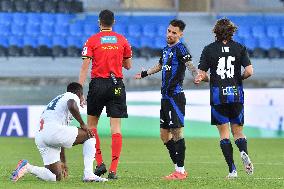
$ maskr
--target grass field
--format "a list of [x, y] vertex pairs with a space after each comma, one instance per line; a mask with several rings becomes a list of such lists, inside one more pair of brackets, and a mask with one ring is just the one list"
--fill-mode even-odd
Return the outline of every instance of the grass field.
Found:
[[[118, 171], [119, 179], [115, 181], [111, 181], [107, 183], [85, 183], [81, 182], [83, 170], [82, 147], [78, 146], [74, 147], [66, 152], [69, 169], [69, 179], [58, 183], [49, 183], [42, 181], [31, 175], [27, 175], [16, 183], [12, 183], [9, 179], [11, 171], [14, 169], [19, 159], [23, 158], [27, 159], [33, 164], [38, 165], [42, 165], [41, 158], [32, 139], [20, 138], [0, 138], [0, 151], [1, 155], [0, 162], [0, 188], [42, 188], [85, 188], [148, 188], [179, 188], [255, 188], [262, 189], [284, 188], [284, 139], [249, 139], [249, 151], [255, 167], [255, 174], [252, 176], [247, 176], [243, 169], [239, 154], [235, 145], [234, 146], [235, 162], [237, 166], [239, 178], [234, 180], [228, 180], [224, 179], [227, 174], [227, 168], [223, 157], [219, 148], [219, 140], [216, 138], [206, 139], [186, 138], [187, 151], [186, 152], [186, 168], [189, 174], [188, 180], [180, 181], [165, 181], [160, 178], [174, 170], [165, 147], [158, 138], [124, 138], [123, 145], [123, 149]], [[109, 165], [110, 159], [110, 137], [102, 138], [102, 144], [103, 156], [107, 165]]]

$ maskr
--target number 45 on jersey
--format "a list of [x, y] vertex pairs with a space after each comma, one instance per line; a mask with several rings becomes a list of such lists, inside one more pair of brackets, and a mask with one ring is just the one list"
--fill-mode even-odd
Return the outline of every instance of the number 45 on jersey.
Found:
[[235, 61], [235, 57], [231, 56], [228, 56], [227, 60], [226, 61], [226, 57], [223, 57], [219, 58], [218, 63], [217, 69], [216, 71], [217, 75], [221, 76], [221, 79], [225, 79], [226, 77], [229, 78], [233, 78], [234, 76], [234, 65], [232, 65], [232, 62]]

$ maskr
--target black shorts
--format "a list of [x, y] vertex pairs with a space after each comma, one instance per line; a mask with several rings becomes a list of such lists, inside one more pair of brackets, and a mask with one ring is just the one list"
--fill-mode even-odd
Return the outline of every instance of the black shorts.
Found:
[[177, 128], [184, 127], [185, 106], [186, 102], [186, 101], [184, 93], [180, 93], [172, 97], [164, 98], [161, 101], [160, 120], [160, 128], [167, 129], [173, 128]]
[[127, 112], [126, 97], [125, 87], [123, 82], [122, 79], [117, 79], [117, 84], [114, 84], [112, 80], [107, 78], [94, 78], [96, 79], [92, 79], [89, 85], [89, 89], [87, 99], [87, 114], [90, 115], [99, 117], [101, 114], [104, 107], [105, 105], [106, 107], [106, 112], [108, 117], [119, 118], [127, 118], [128, 116]]
[[244, 105], [241, 103], [227, 103], [229, 104], [211, 105], [211, 124], [214, 125], [219, 125], [227, 123], [243, 125], [244, 123]]

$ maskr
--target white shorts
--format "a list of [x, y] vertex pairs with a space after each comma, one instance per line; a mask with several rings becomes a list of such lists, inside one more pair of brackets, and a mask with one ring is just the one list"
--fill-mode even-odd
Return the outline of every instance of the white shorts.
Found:
[[49, 165], [54, 163], [60, 161], [60, 157], [61, 147], [70, 148], [71, 148], [76, 139], [76, 138], [78, 134], [78, 128], [70, 126], [56, 125], [58, 126], [52, 125], [48, 126], [50, 125], [45, 124], [44, 129], [36, 133], [35, 140], [35, 142], [40, 153], [42, 157], [44, 165]]

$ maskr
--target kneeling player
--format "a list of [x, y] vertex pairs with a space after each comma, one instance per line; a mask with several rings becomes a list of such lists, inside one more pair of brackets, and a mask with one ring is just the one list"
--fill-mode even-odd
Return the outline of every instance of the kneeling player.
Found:
[[[20, 160], [16, 168], [13, 172], [11, 177], [12, 181], [16, 181], [27, 173], [31, 173], [41, 179], [48, 181], [60, 181], [63, 177], [67, 177], [68, 171], [65, 159], [64, 148], [70, 148], [74, 145], [83, 144], [84, 168], [84, 174], [83, 181], [88, 182], [88, 181], [103, 182], [108, 180], [100, 177], [93, 173], [93, 162], [95, 155], [95, 147], [96, 141], [93, 137], [93, 133], [87, 127], [81, 117], [78, 107], [83, 100], [83, 87], [78, 83], [69, 83], [67, 87], [67, 92], [54, 98], [47, 106], [41, 116], [41, 119], [39, 127], [35, 137], [35, 142], [44, 162], [45, 167], [40, 167], [29, 164], [27, 160]], [[68, 126], [73, 116], [80, 124], [81, 128], [72, 127]]]

